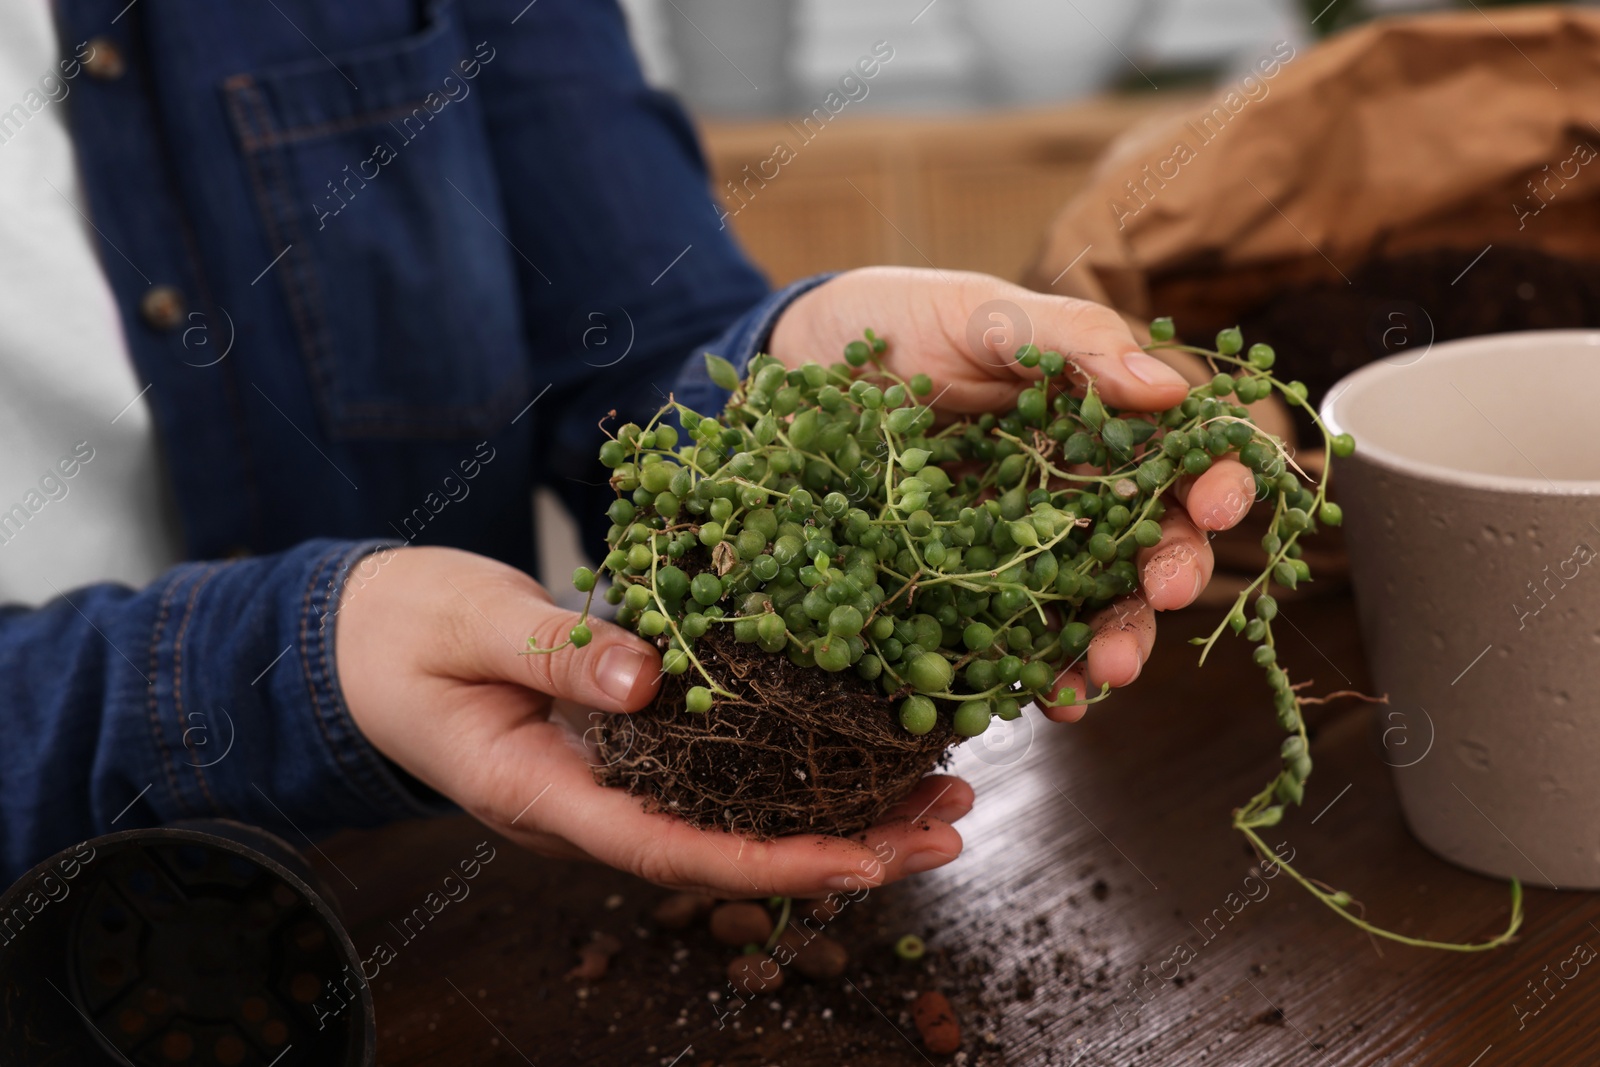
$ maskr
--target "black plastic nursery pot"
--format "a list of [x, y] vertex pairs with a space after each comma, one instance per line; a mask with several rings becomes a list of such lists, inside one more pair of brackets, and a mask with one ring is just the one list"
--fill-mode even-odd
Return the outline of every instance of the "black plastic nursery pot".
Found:
[[375, 1061], [375, 1022], [371, 995], [331, 891], [291, 846], [261, 829], [228, 821], [206, 820], [114, 833], [64, 850], [37, 865], [0, 896], [0, 1063], [7, 1065], [191, 1065], [195, 1067], [370, 1067]]

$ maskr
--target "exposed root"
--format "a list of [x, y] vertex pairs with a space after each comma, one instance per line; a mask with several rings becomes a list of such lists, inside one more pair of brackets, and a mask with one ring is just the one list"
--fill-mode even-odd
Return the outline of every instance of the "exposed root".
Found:
[[724, 629], [696, 642], [696, 654], [723, 689], [739, 695], [737, 700], [720, 697], [708, 715], [696, 715], [684, 710], [684, 691], [701, 680], [693, 672], [664, 678], [657, 699], [643, 711], [617, 719], [602, 730], [596, 780], [645, 798], [649, 809], [672, 813], [699, 827], [722, 829], [761, 839], [800, 833], [852, 835], [877, 822], [886, 810], [909, 794], [924, 775], [943, 762], [955, 737], [943, 721], [928, 735], [914, 737], [899, 726], [892, 702], [851, 672], [833, 674], [792, 664], [786, 656], [739, 643]]

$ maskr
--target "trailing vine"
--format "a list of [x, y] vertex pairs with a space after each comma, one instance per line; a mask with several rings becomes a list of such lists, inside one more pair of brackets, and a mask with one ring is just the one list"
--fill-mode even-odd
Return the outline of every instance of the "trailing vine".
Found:
[[[1138, 592], [1138, 553], [1158, 547], [1175, 487], [1229, 456], [1251, 471], [1257, 507], [1270, 508], [1262, 572], [1244, 587], [1202, 647], [1201, 664], [1226, 631], [1253, 643], [1284, 738], [1274, 779], [1232, 814], [1234, 829], [1326, 906], [1365, 931], [1409, 945], [1476, 952], [1510, 941], [1522, 922], [1521, 886], [1512, 882], [1512, 919], [1503, 934], [1481, 943], [1454, 944], [1413, 939], [1366, 922], [1349, 894], [1326, 887], [1271, 854], [1257, 834], [1302, 801], [1313, 766], [1303, 707], [1308, 701], [1277, 659], [1274, 586], [1292, 590], [1311, 579], [1301, 539], [1343, 518], [1326, 491], [1334, 459], [1354, 453], [1353, 439], [1329, 433], [1308, 402], [1305, 385], [1273, 376], [1274, 350], [1224, 329], [1212, 350], [1178, 343], [1170, 319], [1157, 319], [1149, 348], [1182, 350], [1207, 359], [1215, 375], [1166, 412], [1142, 413], [1113, 410], [1067, 356], [1025, 344], [1014, 359], [1035, 378], [1008, 414], [938, 420], [928, 401], [933, 384], [925, 374], [902, 379], [883, 365], [888, 342], [870, 331], [846, 346], [842, 362], [788, 367], [768, 355], [755, 356], [743, 379], [727, 361], [707, 355], [708, 373], [731, 397], [715, 419], [671, 400], [646, 425], [623, 424], [599, 451], [616, 492], [601, 570], [619, 623], [658, 643], [667, 675], [692, 674], [677, 715], [706, 716], [734, 695], [697, 652], [709, 634], [731, 632], [733, 640], [827, 673], [850, 672], [880, 688], [905, 731], [924, 736], [942, 722], [958, 737], [974, 737], [1033, 703], [1060, 706], [1101, 702], [1110, 689], [1081, 693], [1057, 680], [1086, 657], [1093, 632], [1088, 620]], [[1323, 436], [1321, 472], [1311, 479], [1279, 440], [1253, 423], [1248, 405], [1275, 393], [1308, 412]], [[581, 567], [573, 584], [594, 597], [597, 573]], [[586, 621], [574, 626], [565, 647], [593, 639]]]

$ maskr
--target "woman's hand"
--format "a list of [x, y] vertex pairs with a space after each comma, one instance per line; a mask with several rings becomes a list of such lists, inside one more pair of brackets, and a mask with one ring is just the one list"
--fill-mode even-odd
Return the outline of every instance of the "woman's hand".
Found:
[[[1081, 384], [1091, 379], [1108, 406], [1153, 413], [1183, 401], [1190, 385], [1179, 372], [1141, 349], [1122, 317], [1102, 305], [1034, 292], [984, 274], [903, 268], [864, 268], [842, 274], [798, 298], [779, 320], [770, 341], [771, 354], [793, 367], [808, 361], [832, 362], [867, 327], [889, 340], [884, 366], [904, 379], [921, 372], [933, 380], [932, 403], [937, 411], [958, 415], [1010, 411], [1022, 389], [1041, 374], [1016, 362], [1016, 350], [1026, 342], [1066, 355]], [[1208, 535], [1239, 523], [1255, 499], [1253, 475], [1234, 457], [1219, 458], [1202, 476], [1180, 480], [1175, 493], [1183, 508], [1170, 510], [1162, 520], [1163, 540], [1138, 554], [1141, 588], [1091, 619], [1097, 631], [1084, 660], [1063, 672], [1056, 682], [1083, 695], [1106, 683], [1119, 687], [1134, 681], [1151, 651], [1155, 633], [1154, 611], [1178, 609], [1192, 602], [1212, 576], [1213, 561]], [[1073, 722], [1085, 713], [1085, 704], [1043, 709], [1052, 720]]]
[[871, 887], [947, 863], [961, 851], [962, 839], [949, 825], [970, 809], [973, 791], [960, 779], [932, 775], [883, 822], [853, 840], [809, 835], [756, 843], [724, 832], [699, 830], [672, 816], [646, 813], [637, 798], [596, 784], [583, 747], [570, 728], [549, 715], [558, 698], [606, 712], [633, 712], [650, 702], [660, 679], [659, 659], [653, 646], [617, 626], [591, 618], [592, 642], [551, 654], [523, 655], [529, 636], [542, 648], [561, 644], [579, 616], [554, 605], [544, 589], [517, 569], [453, 549], [414, 547], [384, 552], [374, 576], [345, 588], [337, 614], [336, 659], [345, 700], [358, 727], [378, 750], [498, 832], [541, 855], [602, 861], [663, 886], [737, 897], [812, 896]]

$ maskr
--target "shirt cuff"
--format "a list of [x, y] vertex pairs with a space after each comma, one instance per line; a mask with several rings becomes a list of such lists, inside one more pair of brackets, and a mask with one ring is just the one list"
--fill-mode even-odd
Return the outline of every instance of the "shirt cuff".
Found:
[[310, 541], [279, 555], [222, 564], [190, 564], [176, 569], [166, 590], [150, 653], [153, 674], [148, 719], [163, 770], [149, 798], [159, 821], [198, 816], [234, 818], [266, 828], [290, 840], [313, 839], [344, 828], [454, 812], [456, 808], [391, 765], [360, 732], [342, 695], [335, 656], [335, 629], [342, 596], [360, 596], [360, 585], [376, 578], [396, 547], [396, 541]]
[[347, 772], [351, 783], [369, 806], [376, 821], [433, 816], [458, 810], [452, 803], [405, 772], [377, 751], [359, 730], [344, 699], [337, 672], [335, 640], [338, 607], [354, 572], [358, 581], [370, 580], [403, 544], [397, 541], [372, 541], [325, 556], [310, 585], [315, 591], [308, 602], [304, 630], [311, 645], [306, 651], [306, 660], [314, 664], [308, 672], [317, 718], [336, 763]]

